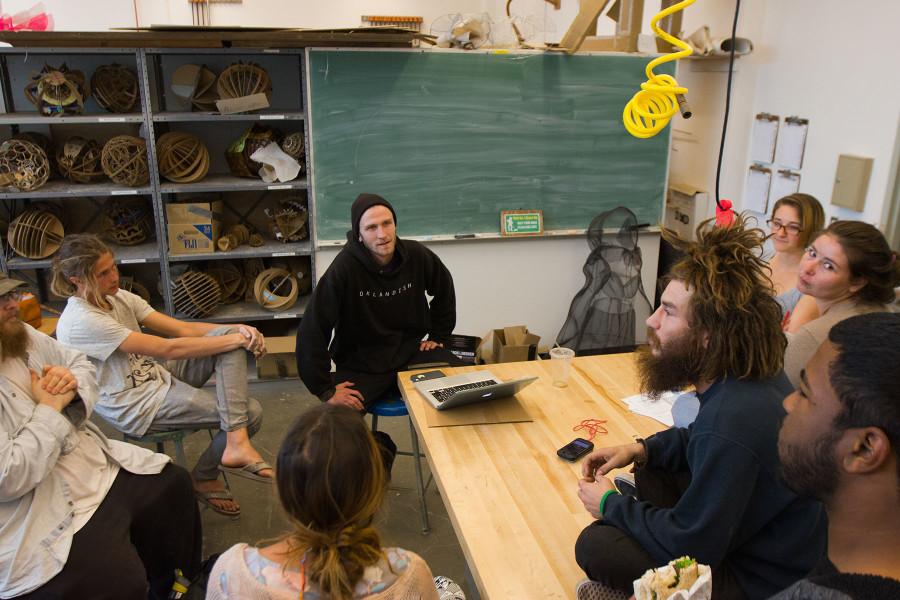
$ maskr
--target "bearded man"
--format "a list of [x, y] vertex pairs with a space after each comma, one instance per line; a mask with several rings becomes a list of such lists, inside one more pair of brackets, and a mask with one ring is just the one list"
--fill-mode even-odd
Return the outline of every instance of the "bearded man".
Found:
[[[666, 237], [685, 254], [672, 268], [659, 308], [647, 319], [649, 347], [639, 354], [638, 365], [644, 392], [652, 395], [693, 385], [701, 402], [697, 418], [688, 429], [672, 428], [629, 445], [596, 449], [584, 462], [578, 497], [597, 520], [581, 533], [575, 547], [576, 559], [590, 579], [579, 585], [578, 598], [628, 598], [634, 581], [647, 570], [686, 554], [713, 568], [713, 597], [719, 600], [735, 598], [766, 598], [798, 580], [815, 565], [825, 550], [826, 527], [822, 506], [814, 500], [799, 498], [780, 481], [777, 444], [779, 426], [785, 414], [781, 401], [792, 389], [782, 370], [785, 340], [780, 327], [780, 309], [773, 296], [765, 265], [758, 255], [766, 235], [738, 218], [732, 227], [718, 228], [707, 222], [698, 227], [697, 242], [685, 242], [666, 232]], [[635, 467], [636, 497], [620, 494], [607, 476], [611, 470], [631, 465]]]

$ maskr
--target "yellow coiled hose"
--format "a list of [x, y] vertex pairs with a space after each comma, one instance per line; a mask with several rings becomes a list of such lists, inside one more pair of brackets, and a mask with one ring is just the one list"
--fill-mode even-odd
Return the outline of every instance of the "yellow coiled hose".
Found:
[[683, 97], [688, 92], [687, 88], [679, 86], [675, 78], [666, 74], [654, 74], [653, 69], [659, 65], [692, 55], [692, 48], [684, 41], [667, 33], [658, 27], [658, 22], [668, 16], [692, 4], [697, 0], [684, 0], [657, 13], [651, 21], [651, 27], [657, 36], [681, 50], [654, 59], [648, 63], [645, 70], [648, 81], [641, 84], [641, 88], [626, 105], [623, 112], [623, 122], [627, 131], [636, 138], [650, 138], [666, 127], [672, 117], [679, 109], [679, 96]]

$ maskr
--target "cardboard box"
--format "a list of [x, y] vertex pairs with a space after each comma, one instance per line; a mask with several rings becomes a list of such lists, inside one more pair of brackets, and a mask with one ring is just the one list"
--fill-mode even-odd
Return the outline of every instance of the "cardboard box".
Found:
[[291, 377], [298, 377], [295, 352], [296, 337], [292, 336], [281, 336], [277, 337], [266, 337], [267, 354], [261, 358], [257, 360], [257, 376], [261, 379], [281, 379]]
[[482, 361], [488, 363], [516, 362], [536, 359], [537, 353], [537, 346], [541, 337], [528, 332], [527, 327], [523, 326], [510, 326], [499, 329], [495, 329], [487, 336], [479, 349], [479, 353]]
[[221, 201], [206, 202], [174, 203], [166, 205], [168, 247], [171, 254], [189, 254], [214, 252], [220, 233], [223, 206]]

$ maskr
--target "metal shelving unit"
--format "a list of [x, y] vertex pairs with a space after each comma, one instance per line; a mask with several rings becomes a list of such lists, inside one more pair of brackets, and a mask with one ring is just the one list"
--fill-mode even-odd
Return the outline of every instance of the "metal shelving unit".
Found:
[[[117, 264], [153, 264], [159, 265], [164, 311], [175, 315], [172, 297], [172, 267], [186, 263], [225, 260], [305, 258], [309, 263], [311, 279], [315, 283], [314, 239], [312, 229], [313, 202], [309, 192], [309, 143], [306, 62], [304, 49], [202, 48], [141, 49], [111, 48], [0, 48], [0, 131], [15, 133], [21, 128], [65, 125], [68, 136], [75, 125], [88, 132], [94, 127], [129, 128], [147, 140], [150, 182], [140, 188], [130, 188], [107, 181], [82, 185], [55, 178], [31, 193], [0, 187], [0, 199], [7, 217], [24, 201], [55, 199], [65, 212], [68, 200], [142, 195], [151, 198], [157, 238], [132, 247], [113, 246]], [[185, 255], [171, 254], [167, 248], [166, 203], [196, 194], [231, 193], [263, 194], [275, 191], [303, 191], [310, 213], [310, 240], [286, 244], [269, 238], [259, 247], [242, 246], [232, 251]], [[211, 134], [238, 133], [255, 123], [303, 131], [306, 141], [305, 169], [300, 178], [290, 182], [269, 184], [258, 179], [239, 178], [225, 172], [219, 155], [225, 148], [209, 147], [214, 171], [196, 183], [178, 184], [161, 180], [158, 172], [155, 144], [159, 131], [206, 127]], [[65, 61], [71, 69], [81, 69], [88, 79], [98, 65], [116, 62], [134, 68], [139, 80], [140, 112], [121, 114], [107, 113], [90, 99], [82, 115], [46, 117], [30, 109], [21, 91], [28, 78], [46, 62], [55, 66]], [[167, 95], [170, 71], [182, 63], [203, 63], [218, 71], [237, 60], [258, 62], [269, 71], [273, 82], [272, 107], [255, 113], [228, 115], [206, 112], [191, 112], [189, 106], [176, 106]], [[204, 321], [222, 323], [228, 322], [300, 319], [309, 297], [302, 296], [292, 308], [283, 312], [271, 312], [253, 303], [222, 305]], [[4, 238], [0, 261], [3, 270], [38, 271], [49, 269], [53, 259], [30, 260], [13, 255]], [[259, 201], [248, 205], [258, 211]]]

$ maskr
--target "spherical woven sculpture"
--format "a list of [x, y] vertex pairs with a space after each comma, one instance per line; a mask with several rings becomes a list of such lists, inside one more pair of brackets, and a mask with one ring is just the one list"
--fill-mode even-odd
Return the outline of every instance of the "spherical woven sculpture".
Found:
[[34, 143], [19, 139], [12, 139], [4, 142], [0, 147], [0, 186], [13, 186], [23, 191], [32, 191], [44, 185], [50, 176], [50, 162], [47, 155], [41, 147]]
[[101, 179], [104, 173], [101, 164], [102, 148], [97, 141], [74, 136], [67, 139], [63, 145], [57, 149], [56, 159], [60, 171], [63, 176], [76, 183], [88, 183]]
[[187, 271], [176, 279], [173, 285], [173, 300], [176, 311], [190, 318], [202, 318], [210, 315], [221, 301], [221, 291], [219, 285], [213, 277], [207, 274], [194, 271]]
[[258, 149], [273, 142], [277, 143], [280, 137], [279, 133], [271, 128], [255, 123], [251, 128], [244, 132], [226, 151], [226, 158], [230, 171], [236, 176], [242, 177], [259, 178], [260, 163], [250, 159], [251, 155]]
[[206, 272], [216, 280], [220, 287], [222, 296], [221, 301], [224, 304], [230, 304], [243, 300], [246, 289], [247, 283], [240, 268], [234, 263], [230, 261], [215, 261], [215, 263], [207, 267]]
[[250, 232], [246, 225], [238, 224], [231, 227], [226, 234], [221, 236], [217, 242], [217, 246], [221, 252], [232, 250], [248, 242], [250, 238]]
[[303, 132], [293, 132], [284, 137], [283, 141], [281, 143], [281, 147], [284, 152], [296, 160], [301, 164], [301, 168], [302, 170], [304, 156], [305, 142]]
[[265, 309], [278, 312], [289, 309], [296, 303], [299, 293], [299, 283], [294, 275], [285, 268], [268, 268], [258, 275], [254, 283], [254, 296], [258, 304]]
[[120, 288], [133, 293], [141, 297], [144, 301], [149, 302], [150, 300], [150, 294], [148, 288], [131, 276], [121, 276], [119, 280], [119, 286]]
[[113, 200], [106, 205], [104, 219], [104, 231], [114, 243], [125, 246], [131, 246], [139, 244], [152, 237], [154, 229], [152, 210], [146, 201], [127, 201]]
[[83, 73], [78, 70], [71, 70], [64, 64], [57, 68], [45, 64], [41, 72], [34, 74], [31, 81], [26, 85], [24, 92], [27, 99], [45, 116], [57, 116], [65, 114], [79, 114], [83, 112], [85, 103], [90, 94], [90, 88], [86, 81]]
[[136, 74], [130, 68], [114, 63], [107, 65], [101, 65], [95, 70], [91, 78], [91, 86], [94, 98], [106, 110], [113, 113], [127, 113], [133, 110], [138, 100], [138, 82]]
[[101, 166], [104, 173], [114, 182], [123, 185], [134, 187], [146, 184], [149, 180], [149, 173], [146, 143], [144, 139], [137, 137], [124, 135], [112, 137], [103, 147], [101, 157]]
[[43, 259], [55, 253], [59, 248], [65, 234], [62, 222], [55, 215], [48, 211], [40, 209], [28, 209], [10, 223], [7, 237], [10, 247], [19, 255], [29, 259]]
[[231, 98], [236, 98], [258, 93], [263, 93], [268, 97], [272, 90], [271, 81], [265, 69], [254, 63], [237, 62], [226, 68], [219, 76], [216, 83], [216, 89], [220, 98], [226, 99]]
[[194, 135], [180, 132], [172, 132], [161, 135], [157, 141], [157, 150], [160, 174], [168, 180], [177, 183], [189, 183], [198, 181], [207, 175], [209, 167], [209, 152], [201, 140]]

